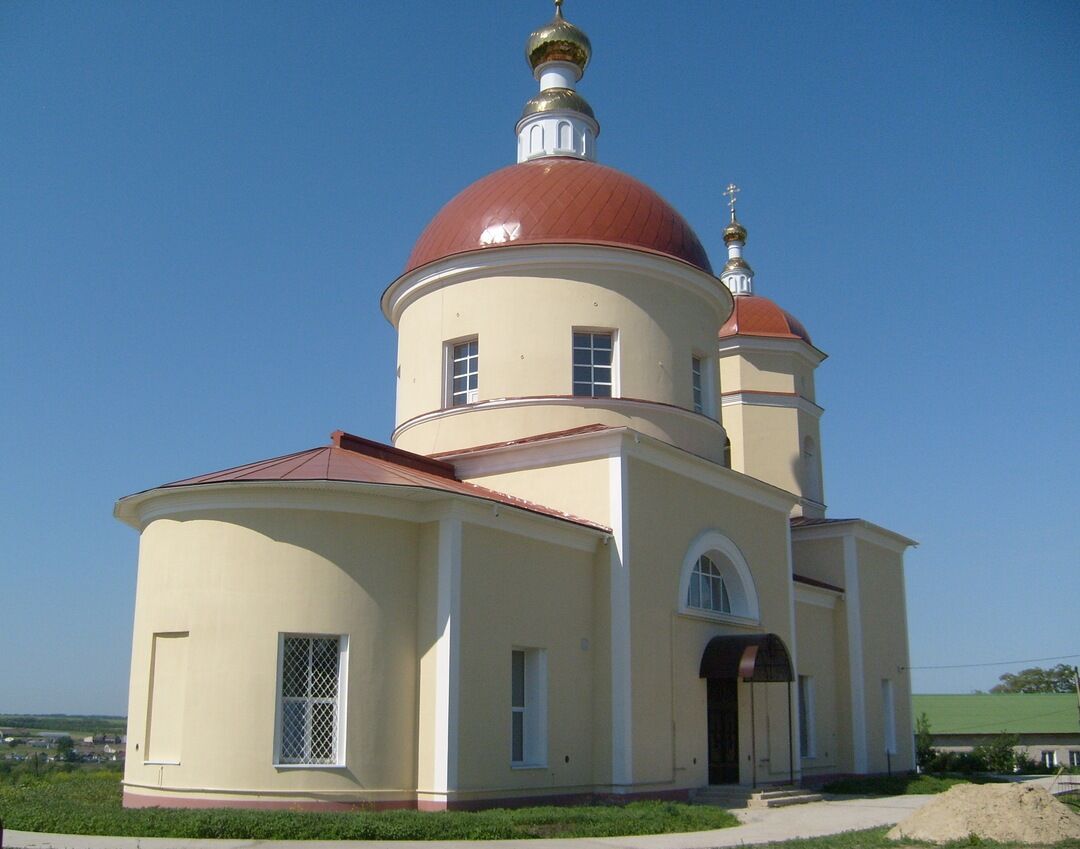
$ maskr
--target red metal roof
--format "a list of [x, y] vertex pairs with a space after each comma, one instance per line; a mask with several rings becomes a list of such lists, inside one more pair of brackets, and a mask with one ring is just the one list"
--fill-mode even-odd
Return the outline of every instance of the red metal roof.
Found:
[[588, 161], [561, 157], [546, 157], [503, 168], [473, 183], [446, 204], [418, 238], [406, 265], [406, 272], [451, 255], [493, 247], [562, 243], [609, 245], [668, 255], [711, 273], [709, 258], [693, 230], [677, 211], [647, 185], [612, 168]]
[[809, 344], [813, 344], [805, 327], [792, 315], [767, 298], [755, 295], [736, 295], [734, 299], [734, 307], [732, 313], [722, 327], [719, 334], [721, 338], [739, 335], [762, 336], [785, 338], [797, 338]]
[[453, 464], [409, 452], [336, 430], [329, 445], [165, 484], [160, 489], [166, 489], [208, 484], [280, 481], [330, 481], [353, 482], [427, 489], [474, 497], [604, 531], [610, 531], [606, 526], [538, 504], [456, 479]]

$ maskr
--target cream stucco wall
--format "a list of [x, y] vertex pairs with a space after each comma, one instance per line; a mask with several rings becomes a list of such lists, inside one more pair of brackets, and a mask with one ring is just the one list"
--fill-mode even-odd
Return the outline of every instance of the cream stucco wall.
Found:
[[902, 558], [898, 552], [858, 539], [857, 544], [863, 645], [864, 681], [867, 715], [867, 748], [870, 772], [885, 772], [890, 766], [885, 754], [885, 711], [882, 701], [882, 679], [891, 680], [894, 694], [896, 753], [891, 757], [891, 770], [913, 770], [913, 721], [911, 713], [911, 694], [907, 638], [907, 623]]
[[743, 350], [736, 354], [727, 354], [720, 359], [720, 377], [725, 392], [748, 390], [781, 393], [795, 393], [810, 401], [815, 402], [814, 369], [804, 358], [792, 353], [776, 351], [751, 351]]
[[606, 457], [471, 477], [470, 482], [541, 504], [608, 526], [611, 520], [610, 485], [610, 462]]
[[838, 608], [839, 600], [832, 593], [803, 589], [805, 593], [813, 598], [812, 602], [796, 603], [796, 626], [798, 638], [798, 675], [811, 677], [813, 697], [812, 718], [813, 731], [811, 756], [800, 760], [804, 776], [850, 772], [851, 768], [845, 756], [850, 750], [850, 700], [841, 685], [841, 670], [846, 664], [843, 616]]
[[[224, 791], [250, 799], [317, 793], [333, 798], [386, 800], [407, 797], [416, 782], [416, 574], [419, 555], [417, 527], [406, 522], [308, 510], [225, 509], [152, 521], [141, 536], [129, 710], [129, 749], [124, 782], [128, 791], [145, 795], [160, 787], [193, 796]], [[314, 769], [274, 767], [279, 634], [284, 633], [349, 635], [346, 749], [343, 767]], [[181, 726], [182, 740], [177, 764], [144, 764], [151, 645], [154, 633], [188, 632], [187, 681], [157, 682], [158, 686], [184, 693]]]
[[[691, 787], [707, 783], [706, 689], [698, 671], [704, 647], [712, 636], [734, 633], [776, 633], [792, 651], [794, 644], [791, 613], [792, 593], [787, 556], [787, 510], [758, 504], [745, 497], [697, 482], [652, 464], [630, 458], [628, 473], [630, 500], [630, 566], [634, 773], [634, 783]], [[737, 545], [752, 570], [761, 613], [760, 625], [744, 625], [678, 613], [680, 579], [684, 558], [695, 539], [708, 530], [720, 531]], [[781, 683], [755, 686], [758, 781], [779, 781], [788, 777], [787, 688]], [[740, 782], [750, 783], [752, 777], [749, 686], [739, 683]]]
[[797, 574], [838, 587], [843, 588], [845, 582], [844, 577], [843, 544], [840, 537], [805, 539], [796, 528], [792, 535], [793, 571]]
[[824, 482], [820, 414], [815, 402], [814, 367], [804, 353], [809, 349], [800, 342], [785, 340], [771, 340], [772, 344], [789, 350], [758, 350], [753, 346], [762, 344], [760, 340], [735, 338], [723, 340], [719, 366], [724, 395], [723, 420], [731, 446], [732, 468], [780, 487], [806, 500], [795, 509], [798, 515], [824, 516]]
[[[486, 528], [466, 525], [463, 530], [461, 580], [462, 606], [460, 654], [460, 706], [458, 798], [477, 791], [487, 795], [548, 792], [580, 792], [593, 787], [593, 737], [602, 732], [594, 727], [593, 698], [596, 675], [594, 646], [598, 641], [593, 619], [594, 572], [598, 555]], [[546, 665], [546, 752], [528, 767], [511, 766], [511, 652], [515, 649], [543, 651]]]
[[[415, 451], [437, 452], [595, 423], [629, 424], [699, 454], [724, 441], [720, 427], [705, 416], [676, 416], [661, 406], [628, 408], [612, 405], [599, 420], [592, 405], [533, 408], [513, 415], [482, 413], [415, 421], [447, 406], [445, 387], [445, 345], [475, 336], [479, 341], [479, 403], [498, 399], [572, 396], [572, 335], [575, 329], [610, 330], [616, 335], [614, 395], [692, 410], [691, 357], [697, 355], [715, 360], [715, 336], [730, 307], [721, 285], [702, 274], [698, 292], [677, 287], [669, 281], [624, 264], [616, 269], [590, 264], [555, 273], [476, 276], [422, 293], [406, 306], [399, 318], [397, 421], [396, 445]], [[717, 370], [706, 394], [718, 400]]]

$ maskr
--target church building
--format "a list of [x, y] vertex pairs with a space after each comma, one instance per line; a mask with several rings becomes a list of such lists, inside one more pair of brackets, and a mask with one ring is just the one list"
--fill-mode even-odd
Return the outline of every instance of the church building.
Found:
[[140, 533], [123, 802], [128, 806], [363, 807], [444, 808], [617, 797], [687, 798], [708, 785], [757, 786], [819, 781], [828, 776], [907, 770], [914, 767], [903, 557], [912, 540], [862, 519], [826, 517], [816, 370], [825, 357], [801, 322], [758, 292], [731, 186], [725, 260], [718, 273], [688, 222], [652, 188], [597, 161], [598, 119], [576, 87], [591, 57], [589, 38], [564, 18], [559, 0], [554, 18], [529, 36], [525, 55], [540, 88], [516, 121], [517, 162], [476, 181], [447, 203], [418, 237], [401, 275], [382, 293], [381, 309], [398, 334], [396, 422], [390, 445], [336, 430], [329, 444], [156, 487], [119, 500], [115, 515]]

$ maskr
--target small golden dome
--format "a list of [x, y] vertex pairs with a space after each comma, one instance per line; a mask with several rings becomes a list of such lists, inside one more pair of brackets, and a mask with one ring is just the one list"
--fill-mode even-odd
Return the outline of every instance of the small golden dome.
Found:
[[723, 230], [723, 239], [725, 243], [729, 243], [733, 241], [740, 241], [745, 243], [747, 236], [747, 232], [745, 228], [735, 217], [733, 212], [730, 224]]
[[550, 88], [542, 91], [533, 97], [526, 103], [522, 113], [521, 119], [537, 113], [556, 111], [574, 111], [585, 115], [595, 121], [595, 116], [592, 108], [584, 98], [574, 90], [566, 88]]
[[565, 20], [562, 15], [561, 4], [558, 4], [555, 17], [548, 23], [532, 33], [526, 42], [526, 57], [533, 71], [546, 62], [560, 61], [574, 64], [583, 73], [591, 55], [591, 44], [586, 34], [577, 27]]
[[752, 274], [752, 267], [741, 257], [734, 257], [727, 260], [721, 274], [742, 269], [747, 273]]

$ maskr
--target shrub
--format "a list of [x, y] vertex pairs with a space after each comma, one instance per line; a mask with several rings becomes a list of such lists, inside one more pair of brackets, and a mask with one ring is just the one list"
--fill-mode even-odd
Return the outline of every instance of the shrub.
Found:
[[984, 762], [988, 771], [998, 773], [1011, 773], [1015, 770], [1017, 759], [1015, 748], [1019, 743], [1019, 735], [1002, 732], [974, 749], [972, 755]]
[[932, 738], [928, 716], [924, 711], [917, 719], [915, 729], [916, 759], [918, 765], [921, 770], [926, 771], [932, 761], [938, 754], [932, 745]]

